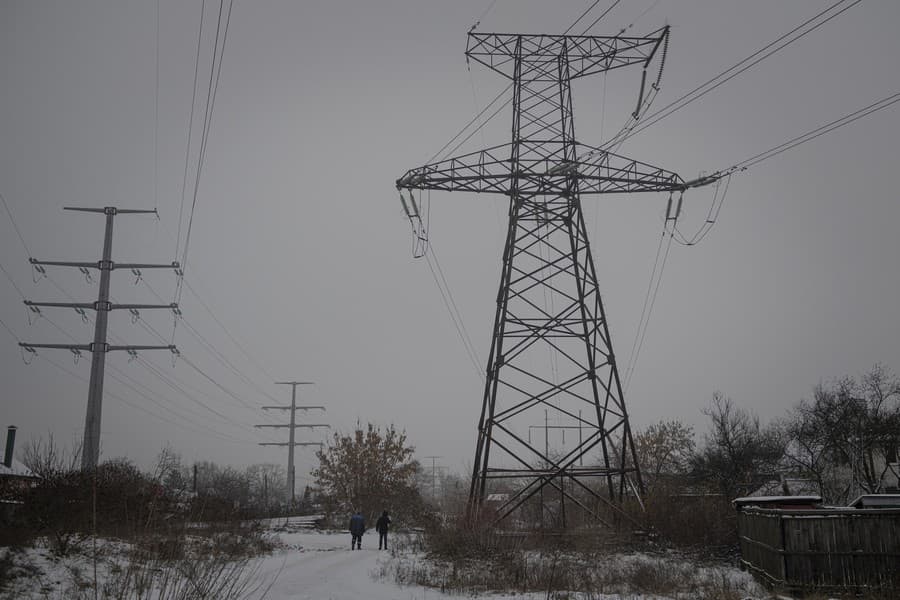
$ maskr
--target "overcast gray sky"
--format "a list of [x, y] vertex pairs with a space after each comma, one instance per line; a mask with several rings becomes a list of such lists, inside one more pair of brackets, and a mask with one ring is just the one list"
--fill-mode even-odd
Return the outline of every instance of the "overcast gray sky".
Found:
[[[272, 379], [313, 379], [300, 401], [327, 406], [327, 414], [307, 417], [346, 431], [358, 420], [405, 427], [420, 456], [441, 455], [443, 464], [462, 472], [472, 457], [482, 390], [426, 265], [411, 257], [411, 235], [392, 182], [407, 169], [421, 165], [506, 85], [498, 76], [464, 60], [466, 32], [483, 13], [479, 31], [561, 33], [591, 3], [586, 1], [419, 1], [235, 1], [197, 200], [187, 267], [188, 284], [175, 340], [187, 358], [241, 401], [166, 353], [110, 354], [102, 431], [103, 457], [128, 456], [145, 466], [166, 442], [190, 460], [243, 464], [283, 461], [284, 451], [255, 445], [286, 437], [252, 429], [272, 419], [249, 407], [289, 400], [289, 389], [273, 385]], [[665, 417], [705, 427], [700, 410], [718, 389], [766, 419], [780, 416], [820, 381], [865, 370], [878, 361], [900, 370], [900, 321], [897, 317], [900, 204], [894, 182], [900, 159], [900, 111], [892, 107], [734, 176], [719, 221], [704, 242], [692, 248], [673, 246], [626, 402], [636, 429]], [[201, 2], [160, 1], [157, 102], [157, 2], [44, 2], [2, 0], [0, 12], [0, 188], [33, 256], [40, 259], [97, 260], [102, 247], [103, 217], [63, 212], [64, 205], [158, 208], [161, 217], [117, 217], [113, 253], [118, 261], [168, 262], [175, 259]], [[727, 166], [898, 91], [900, 2], [864, 0], [840, 17], [627, 142], [620, 152], [692, 178]], [[675, 99], [831, 4], [816, 0], [625, 0], [591, 31], [596, 34], [644, 34], [670, 23], [672, 38], [657, 108]], [[430, 238], [481, 360], [487, 356], [504, 232], [504, 201], [476, 195], [433, 193]], [[632, 346], [661, 230], [664, 195], [586, 198], [585, 210], [613, 339], [620, 361]], [[14, 337], [0, 329], [3, 423], [18, 425], [21, 441], [50, 432], [63, 441], [81, 437], [88, 385], [52, 363], [87, 379], [91, 360], [48, 349], [25, 367]], [[596, 145], [622, 125], [634, 104], [637, 80], [624, 75], [575, 83], [575, 122], [579, 141]], [[97, 289], [75, 270], [48, 268], [52, 280], [33, 281], [25, 252], [4, 209], [0, 217], [0, 262], [29, 300], [94, 299]], [[30, 326], [18, 291], [0, 276], [0, 319], [22, 340], [66, 343], [91, 341], [92, 328], [70, 309], [52, 309]], [[118, 301], [172, 301], [176, 279], [170, 272], [144, 272], [145, 285], [116, 270], [111, 292]], [[201, 46], [199, 91], [188, 177], [194, 176], [217, 6], [209, 1]], [[160, 343], [151, 331], [116, 313], [109, 327], [115, 339], [131, 343]], [[688, 192], [684, 230], [699, 227], [712, 199], [712, 188]], [[463, 149], [508, 142], [508, 110]], [[147, 326], [171, 337], [172, 315], [142, 311]], [[298, 475], [312, 463], [313, 451], [300, 449]], [[154, 369], [189, 393], [190, 399], [167, 384]], [[198, 295], [227, 329], [227, 334], [198, 300]], [[188, 324], [216, 349], [205, 349]]]

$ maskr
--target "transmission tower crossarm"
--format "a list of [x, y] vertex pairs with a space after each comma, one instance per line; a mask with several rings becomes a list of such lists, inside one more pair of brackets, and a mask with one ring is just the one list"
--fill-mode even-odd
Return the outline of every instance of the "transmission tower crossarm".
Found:
[[290, 410], [294, 409], [299, 410], [307, 410], [316, 409], [325, 410], [325, 406], [297, 406], [293, 407], [289, 406], [262, 406], [261, 408], [265, 410]]
[[[501, 145], [422, 166], [408, 171], [395, 182], [398, 189], [411, 189], [510, 194], [514, 186], [519, 194], [559, 195], [568, 193], [574, 180], [578, 181], [580, 194], [591, 194], [675, 191], [698, 186], [702, 180], [696, 180], [689, 187], [677, 173], [598, 148], [576, 143], [574, 147], [577, 159], [565, 160], [562, 145], [556, 144], [544, 144], [545, 148], [541, 153], [518, 159], [518, 168], [513, 178], [511, 155], [512, 144]], [[710, 183], [704, 177], [703, 184]]]
[[[484, 33], [468, 33], [466, 56], [499, 73], [510, 80], [515, 76], [515, 62], [518, 57], [524, 57], [533, 62], [555, 63], [563, 59], [567, 60], [569, 65], [569, 80], [636, 64], [649, 64], [670, 29], [666, 26], [644, 37], [526, 34]], [[548, 70], [545, 74], [547, 79], [536, 78], [532, 81], [556, 81]]]

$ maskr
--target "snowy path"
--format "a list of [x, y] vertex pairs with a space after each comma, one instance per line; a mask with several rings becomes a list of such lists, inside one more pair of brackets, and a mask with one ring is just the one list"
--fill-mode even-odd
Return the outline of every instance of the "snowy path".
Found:
[[[375, 575], [379, 569], [379, 560], [386, 560], [390, 556], [385, 552], [372, 549], [371, 542], [378, 543], [374, 535], [364, 536], [364, 550], [350, 551], [350, 535], [344, 533], [282, 533], [282, 539], [290, 548], [282, 552], [277, 552], [263, 561], [260, 573], [262, 580], [269, 581], [277, 575], [277, 579], [266, 598], [272, 600], [354, 600], [364, 598], [370, 600], [421, 600], [453, 597], [422, 587], [401, 588], [392, 582], [377, 579]], [[367, 541], [371, 546], [365, 548]]]

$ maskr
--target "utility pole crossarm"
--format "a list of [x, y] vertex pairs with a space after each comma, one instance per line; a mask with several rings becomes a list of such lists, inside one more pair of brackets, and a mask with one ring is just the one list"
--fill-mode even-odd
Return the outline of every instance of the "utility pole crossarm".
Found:
[[[524, 194], [561, 195], [572, 189], [572, 181], [577, 180], [579, 193], [588, 194], [676, 191], [686, 189], [685, 181], [676, 173], [597, 148], [578, 143], [574, 145], [576, 159], [565, 160], [566, 150], [562, 144], [544, 143], [540, 150], [519, 158], [515, 181], [517, 193]], [[494, 147], [412, 169], [395, 182], [398, 189], [411, 189], [510, 194], [513, 186], [512, 159], [512, 143]]]
[[35, 302], [24, 299], [24, 304], [28, 306], [49, 307], [77, 308], [98, 310], [141, 309], [169, 309], [173, 310], [178, 308], [178, 303], [162, 304], [126, 304], [106, 303], [101, 306], [99, 302]]
[[261, 446], [279, 446], [284, 447], [292, 445], [295, 446], [317, 446], [322, 447], [324, 444], [320, 442], [295, 442], [292, 444], [288, 442], [282, 442], [278, 443], [272, 442], [263, 442], [258, 444]]
[[177, 347], [174, 345], [112, 345], [103, 343], [99, 344], [94, 343], [88, 344], [44, 344], [38, 343], [20, 342], [19, 346], [28, 349], [42, 348], [47, 349], [63, 349], [93, 352], [128, 351], [133, 352], [147, 350], [168, 350], [172, 352], [177, 352]]
[[265, 410], [290, 410], [294, 409], [299, 410], [307, 410], [316, 409], [325, 410], [325, 406], [298, 406], [294, 407], [288, 406], [262, 406], [261, 408]]
[[29, 258], [29, 262], [33, 265], [90, 268], [101, 270], [130, 269], [151, 269], [158, 268], [162, 269], [171, 268], [176, 269], [180, 268], [180, 263], [176, 261], [167, 264], [149, 263], [117, 263], [111, 260], [103, 260], [90, 262], [84, 261], [48, 261]]
[[174, 345], [107, 345], [107, 351], [131, 351], [154, 350], [168, 350], [172, 352], [177, 352], [177, 347]]
[[158, 215], [158, 211], [155, 209], [123, 209], [115, 207], [105, 207], [101, 208], [95, 207], [63, 207], [64, 210], [83, 212], [89, 212], [109, 215], [124, 214], [154, 214]]
[[315, 428], [319, 427], [330, 428], [330, 424], [298, 424], [260, 424], [254, 425], [254, 427], [261, 428]]
[[[668, 26], [645, 37], [638, 37], [530, 34], [468, 33], [466, 56], [499, 73], [510, 80], [514, 79], [516, 58], [520, 57], [530, 63], [556, 65], [562, 59], [567, 60], [570, 70], [568, 79], [572, 79], [637, 64], [648, 64], [668, 34]], [[554, 68], [543, 70], [542, 76], [531, 81], [557, 82]]]

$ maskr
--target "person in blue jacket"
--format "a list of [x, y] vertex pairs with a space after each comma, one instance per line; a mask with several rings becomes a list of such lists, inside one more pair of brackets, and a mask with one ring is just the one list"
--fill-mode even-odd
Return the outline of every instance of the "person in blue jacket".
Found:
[[350, 520], [349, 529], [352, 537], [351, 544], [351, 550], [356, 549], [361, 549], [361, 540], [366, 528], [365, 525], [365, 519], [361, 511], [357, 510]]

